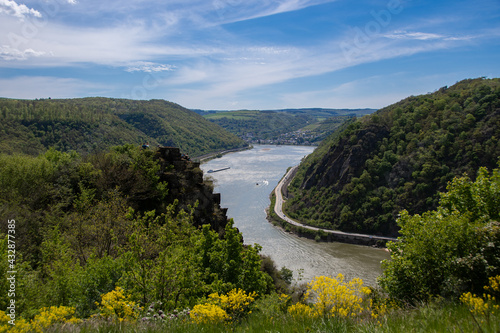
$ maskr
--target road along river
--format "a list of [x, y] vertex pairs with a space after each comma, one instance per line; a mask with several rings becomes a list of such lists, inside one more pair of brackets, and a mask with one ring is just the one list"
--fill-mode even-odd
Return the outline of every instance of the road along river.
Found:
[[[221, 206], [228, 208], [228, 216], [234, 219], [235, 225], [242, 232], [245, 244], [259, 243], [263, 248], [262, 253], [271, 256], [279, 268], [285, 266], [294, 271], [294, 278], [302, 277], [302, 282], [308, 282], [315, 276], [324, 275], [335, 276], [339, 273], [344, 274], [348, 280], [355, 277], [361, 278], [369, 285], [375, 285], [377, 276], [381, 274], [380, 260], [389, 259], [389, 254], [385, 250], [364, 246], [341, 243], [327, 243], [317, 242], [288, 233], [268, 222], [266, 218], [266, 210], [270, 204], [269, 196], [285, 173], [288, 167], [297, 165], [303, 157], [312, 152], [315, 147], [297, 146], [284, 146], [256, 145], [254, 149], [228, 154], [200, 165], [206, 178], [214, 180], [215, 192], [221, 193]], [[208, 170], [216, 170], [230, 168], [219, 172], [207, 173]]]
[[305, 225], [286, 216], [283, 210], [284, 200], [282, 192], [282, 188], [286, 186], [293, 178], [289, 179], [296, 169], [298, 169], [298, 166], [293, 166], [287, 173], [283, 179], [279, 182], [274, 191], [276, 198], [276, 202], [274, 208], [274, 210], [278, 217], [290, 224], [313, 231], [322, 231], [329, 234], [334, 237], [334, 239], [342, 241], [342, 240], [346, 241], [350, 239], [355, 240], [354, 243], [359, 244], [377, 244], [377, 241], [381, 241], [384, 245], [386, 241], [397, 241], [397, 238], [388, 237], [355, 233], [343, 232], [341, 231], [324, 229], [311, 226]]

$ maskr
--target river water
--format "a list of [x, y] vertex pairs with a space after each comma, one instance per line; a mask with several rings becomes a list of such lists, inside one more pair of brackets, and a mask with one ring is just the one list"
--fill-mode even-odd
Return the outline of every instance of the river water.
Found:
[[[288, 167], [299, 164], [301, 159], [313, 151], [315, 147], [301, 146], [287, 146], [255, 145], [253, 149], [225, 155], [221, 158], [214, 159], [201, 165], [206, 178], [211, 178], [214, 182], [215, 188], [214, 192], [221, 193], [221, 207], [228, 208], [228, 217], [233, 218], [237, 228], [242, 232], [245, 244], [259, 243], [263, 248], [261, 253], [271, 256], [278, 268], [285, 266], [293, 271], [295, 279], [301, 282], [308, 282], [315, 276], [323, 275], [335, 276], [341, 272], [348, 280], [357, 277], [362, 278], [366, 285], [376, 285], [376, 279], [381, 273], [380, 261], [389, 258], [389, 254], [385, 250], [364, 246], [340, 243], [331, 243], [317, 242], [288, 233], [267, 221], [265, 209], [270, 205], [269, 196], [286, 171]], [[228, 167], [231, 169], [207, 174], [207, 170], [216, 170]]]

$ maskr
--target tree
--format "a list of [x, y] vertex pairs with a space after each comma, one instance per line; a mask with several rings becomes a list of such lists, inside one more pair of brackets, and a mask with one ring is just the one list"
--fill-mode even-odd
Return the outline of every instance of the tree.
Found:
[[447, 193], [441, 194], [440, 205], [437, 210], [411, 216], [407, 211], [402, 211], [398, 223], [401, 228], [398, 242], [389, 242], [388, 247], [391, 252], [391, 259], [383, 262], [383, 274], [379, 281], [382, 287], [387, 290], [392, 297], [413, 303], [419, 300], [426, 300], [433, 296], [456, 297], [465, 292], [481, 293], [484, 286], [488, 284], [488, 278], [500, 274], [500, 218], [499, 214], [500, 200], [500, 169], [494, 169], [491, 176], [485, 168], [480, 168], [476, 181], [472, 182], [467, 176], [456, 178], [449, 184]]
[[237, 228], [233, 227], [233, 222], [231, 219], [226, 226], [224, 238], [219, 238], [215, 232], [211, 230], [209, 225], [203, 225], [203, 236], [199, 242], [198, 246], [200, 255], [200, 265], [204, 271], [204, 280], [210, 287], [213, 292], [221, 292], [223, 293], [235, 288], [240, 288], [248, 292], [256, 292], [260, 295], [264, 294], [267, 290], [268, 285], [272, 279], [269, 275], [260, 269], [262, 260], [259, 255], [261, 248], [258, 244], [246, 246], [243, 245], [241, 235]]

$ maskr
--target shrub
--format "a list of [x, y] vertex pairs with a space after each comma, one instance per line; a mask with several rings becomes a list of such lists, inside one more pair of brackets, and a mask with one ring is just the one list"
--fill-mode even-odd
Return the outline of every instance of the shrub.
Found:
[[370, 289], [363, 286], [363, 282], [360, 278], [355, 278], [348, 282], [344, 282], [344, 275], [338, 274], [336, 278], [322, 276], [314, 278], [308, 285], [308, 290], [305, 296], [305, 300], [315, 298], [315, 301], [310, 308], [310, 310], [306, 309], [307, 305], [300, 303], [295, 304], [289, 308], [289, 313], [295, 316], [322, 317], [354, 317], [361, 314], [365, 309], [363, 305], [364, 301], [363, 296], [370, 294]]
[[209, 295], [207, 302], [203, 304], [196, 305], [191, 312], [191, 318], [196, 322], [218, 322], [227, 320], [228, 321], [237, 321], [241, 319], [252, 312], [251, 309], [257, 295], [255, 292], [249, 293], [247, 294], [243, 289], [232, 289], [227, 295], [215, 293]]
[[226, 312], [220, 306], [208, 303], [206, 304], [201, 304], [195, 305], [191, 312], [190, 311], [190, 316], [193, 321], [198, 324], [207, 323], [216, 323], [223, 322], [229, 319], [229, 317]]
[[457, 178], [449, 184], [447, 193], [441, 195], [440, 207], [436, 210], [427, 212], [421, 215], [411, 215], [406, 211], [402, 211], [398, 223], [401, 227], [399, 241], [387, 243], [391, 254], [391, 259], [383, 262], [383, 274], [379, 281], [382, 287], [394, 298], [412, 303], [430, 299], [433, 295], [456, 299], [465, 292], [480, 293], [490, 277], [500, 274], [500, 250], [498, 246], [500, 239], [499, 209], [500, 205], [500, 169], [494, 169], [491, 176], [485, 168], [480, 168], [477, 178], [473, 183], [468, 177]]
[[80, 320], [74, 317], [75, 311], [75, 307], [58, 306], [60, 307], [50, 306], [52, 307], [42, 308], [39, 314], [35, 316], [33, 320], [31, 320], [31, 330], [38, 332], [43, 332], [45, 328], [47, 328], [57, 323], [67, 323], [74, 324], [80, 322]]
[[8, 315], [4, 311], [0, 311], [0, 333], [8, 332], [17, 333], [21, 333], [28, 332], [31, 328], [30, 323], [24, 319], [17, 319], [16, 317], [14, 322], [11, 317], [7, 316]]
[[124, 290], [120, 287], [116, 287], [114, 290], [106, 294], [102, 295], [102, 299], [100, 305], [100, 315], [107, 319], [116, 319], [119, 321], [123, 321], [125, 320], [132, 321], [137, 319], [139, 315], [141, 309], [137, 306], [135, 302], [131, 301], [129, 296], [126, 296]]
[[14, 323], [16, 324], [12, 326], [11, 319], [4, 311], [0, 311], [0, 332], [12, 332], [16, 333], [33, 332], [41, 333], [47, 328], [55, 324], [75, 324], [80, 322], [80, 320], [74, 317], [75, 311], [74, 307], [59, 306], [59, 307], [52, 306], [40, 309], [38, 314], [29, 322], [24, 319], [16, 319]]

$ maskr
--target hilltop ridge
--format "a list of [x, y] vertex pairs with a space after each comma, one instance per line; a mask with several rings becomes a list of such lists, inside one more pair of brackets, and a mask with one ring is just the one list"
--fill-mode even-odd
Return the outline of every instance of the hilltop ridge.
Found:
[[180, 148], [182, 152], [194, 156], [247, 146], [245, 142], [217, 125], [206, 120], [199, 115], [177, 104], [163, 100], [153, 100], [145, 101], [96, 97], [64, 99], [23, 100], [0, 98], [0, 152], [9, 153], [19, 152], [32, 155], [37, 155], [52, 147], [60, 151], [74, 151], [87, 154], [93, 152], [105, 151], [113, 146], [127, 144], [141, 145], [147, 142], [152, 146], [174, 146]]

